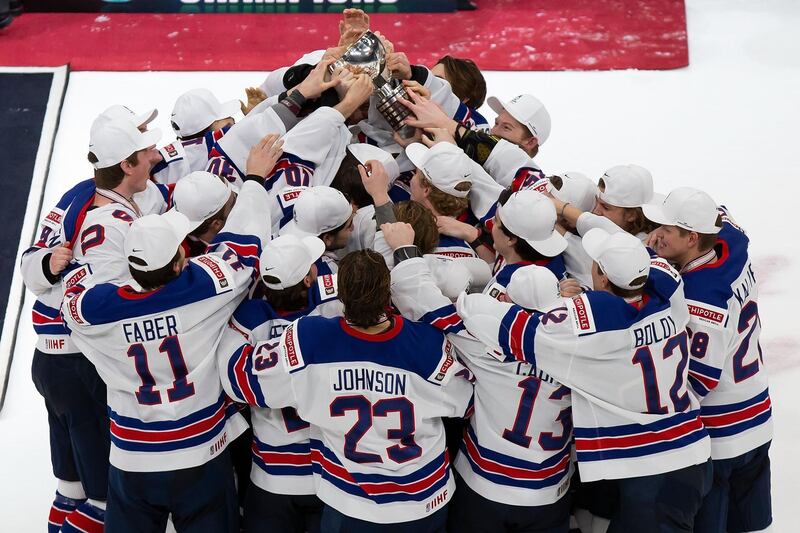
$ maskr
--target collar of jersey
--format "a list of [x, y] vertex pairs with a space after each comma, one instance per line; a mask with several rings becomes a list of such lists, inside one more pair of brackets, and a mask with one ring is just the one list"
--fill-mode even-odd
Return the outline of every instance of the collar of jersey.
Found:
[[356, 338], [372, 342], [384, 342], [392, 339], [398, 335], [403, 328], [404, 321], [402, 317], [398, 315], [392, 315], [393, 324], [391, 328], [379, 334], [369, 334], [359, 331], [347, 324], [344, 318], [340, 318], [340, 326], [345, 333]]

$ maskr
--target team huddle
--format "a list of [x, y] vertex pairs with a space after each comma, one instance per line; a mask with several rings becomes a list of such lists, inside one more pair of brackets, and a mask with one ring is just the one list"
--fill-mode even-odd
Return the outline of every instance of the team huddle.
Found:
[[50, 532], [164, 532], [169, 520], [178, 532], [647, 532], [738, 532], [767, 530], [771, 522], [769, 446], [772, 438], [771, 404], [759, 338], [758, 291], [745, 233], [705, 191], [685, 186], [654, 194], [651, 172], [635, 163], [612, 166], [596, 181], [578, 172], [545, 173], [533, 160], [551, 133], [547, 108], [531, 94], [486, 101], [498, 116], [492, 128], [477, 110], [486, 98], [486, 84], [474, 61], [446, 56], [432, 68], [413, 64], [382, 35], [387, 67], [406, 89], [411, 138], [396, 132], [378, 111], [373, 82], [366, 72], [335, 63], [370, 26], [362, 10], [347, 9], [339, 26], [339, 46], [311, 53], [269, 75], [260, 88], [247, 88], [247, 102], [220, 102], [208, 89], [193, 89], [179, 96], [170, 117], [177, 140], [158, 148], [162, 132], [148, 129], [158, 110], [138, 114], [120, 104], [103, 111], [91, 125], [88, 157], [95, 175], [69, 189], [42, 220], [39, 239], [21, 258], [24, 283], [35, 296], [33, 324], [38, 336], [31, 374], [47, 408], [56, 493], [47, 524]]

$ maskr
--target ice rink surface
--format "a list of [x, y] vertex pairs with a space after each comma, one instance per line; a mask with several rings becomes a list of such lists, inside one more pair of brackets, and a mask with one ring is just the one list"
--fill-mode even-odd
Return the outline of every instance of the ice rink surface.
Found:
[[[800, 306], [800, 259], [797, 217], [792, 216], [800, 197], [800, 3], [795, 0], [688, 0], [687, 4], [690, 68], [670, 71], [562, 72], [485, 72], [490, 94], [506, 99], [524, 91], [536, 95], [546, 104], [553, 118], [552, 134], [536, 159], [547, 173], [574, 169], [596, 178], [614, 164], [637, 163], [651, 170], [660, 193], [685, 184], [706, 189], [718, 203], [725, 204], [751, 237], [751, 253], [760, 285], [763, 354], [770, 373], [775, 433], [772, 450], [774, 532], [799, 531], [791, 513], [800, 484], [800, 333], [795, 305]], [[111, 104], [122, 103], [139, 112], [156, 106], [161, 112], [153, 126], [163, 129], [162, 145], [172, 140], [168, 116], [177, 95], [194, 87], [207, 87], [221, 99], [244, 98], [243, 87], [262, 83], [264, 72], [122, 73], [76, 72], [70, 77], [43, 202], [48, 210], [71, 185], [92, 175], [86, 158], [89, 126], [94, 116]], [[55, 488], [50, 463], [45, 405], [29, 379], [35, 339], [30, 322], [31, 294], [25, 296], [6, 400], [0, 419], [0, 530], [10, 532], [43, 531]], [[24, 235], [20, 246], [28, 247], [30, 235]]]

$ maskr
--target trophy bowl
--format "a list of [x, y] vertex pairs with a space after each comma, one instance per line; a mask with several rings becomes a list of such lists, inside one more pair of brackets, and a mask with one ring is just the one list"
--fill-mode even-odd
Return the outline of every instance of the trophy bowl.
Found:
[[399, 98], [410, 99], [401, 81], [393, 78], [386, 68], [386, 50], [380, 39], [372, 31], [367, 31], [345, 51], [344, 55], [330, 66], [329, 70], [331, 74], [339, 68], [349, 68], [353, 71], [368, 74], [372, 80], [375, 87], [375, 95], [378, 99], [377, 109], [392, 128], [396, 132], [403, 138], [412, 138], [415, 133], [415, 128], [406, 125], [402, 122], [411, 114], [410, 110], [400, 102]]

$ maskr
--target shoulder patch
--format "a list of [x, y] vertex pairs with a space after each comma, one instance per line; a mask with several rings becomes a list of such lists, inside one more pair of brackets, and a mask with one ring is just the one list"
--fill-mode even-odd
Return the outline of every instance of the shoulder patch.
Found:
[[284, 189], [280, 192], [278, 196], [281, 204], [284, 208], [294, 205], [296, 201], [302, 192], [308, 188], [301, 186], [299, 187], [291, 187]]
[[304, 362], [297, 338], [296, 331], [296, 322], [287, 327], [283, 334], [281, 342], [282, 346], [282, 350], [286, 367], [290, 371], [297, 370], [305, 366]]
[[442, 355], [433, 373], [428, 378], [428, 380], [436, 384], [443, 384], [449, 380], [448, 372], [456, 362], [455, 354], [452, 343], [445, 338], [442, 347]]
[[338, 296], [337, 274], [327, 274], [318, 277], [317, 282], [319, 292], [320, 300], [323, 301], [339, 297]]
[[593, 333], [597, 331], [589, 300], [582, 294], [565, 300], [567, 310], [571, 319], [574, 332], [579, 335]]
[[671, 265], [664, 259], [659, 257], [652, 257], [650, 264], [651, 269], [656, 269], [663, 272], [673, 278], [677, 282], [681, 282], [681, 277], [679, 272]]
[[42, 220], [41, 225], [49, 227], [55, 230], [60, 229], [63, 219], [64, 211], [58, 208], [53, 208]]
[[690, 316], [690, 321], [695, 322], [718, 329], [722, 329], [727, 322], [728, 314], [727, 309], [720, 308], [707, 303], [694, 300], [686, 299]]
[[499, 301], [506, 301], [501, 298], [505, 295], [506, 291], [506, 287], [503, 286], [497, 283], [493, 283], [488, 287], [486, 288], [484, 293], [495, 299]]
[[64, 304], [70, 318], [78, 325], [86, 325], [87, 323], [80, 309], [80, 303], [86, 292], [82, 290], [74, 290], [65, 295]]
[[65, 292], [91, 276], [92, 272], [90, 265], [88, 264], [80, 266], [80, 267], [70, 271], [62, 280], [62, 286]]
[[178, 153], [174, 145], [175, 144], [169, 144], [164, 147], [164, 151], [171, 157], [174, 157], [178, 155]]
[[229, 265], [217, 257], [210, 255], [202, 255], [192, 259], [192, 261], [209, 274], [214, 283], [215, 291], [218, 294], [232, 290], [235, 286]]

